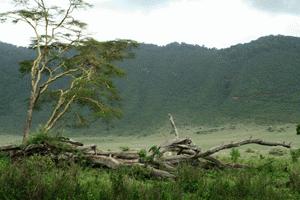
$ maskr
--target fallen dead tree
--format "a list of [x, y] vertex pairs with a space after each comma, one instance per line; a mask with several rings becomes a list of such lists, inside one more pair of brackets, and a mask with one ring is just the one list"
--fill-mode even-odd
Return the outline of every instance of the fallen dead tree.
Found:
[[96, 145], [84, 145], [68, 138], [60, 137], [49, 140], [42, 140], [33, 144], [29, 144], [25, 146], [9, 145], [0, 147], [0, 152], [8, 155], [14, 160], [20, 159], [34, 155], [50, 156], [54, 160], [58, 162], [62, 160], [82, 163], [82, 161], [92, 167], [97, 168], [103, 168], [116, 169], [122, 166], [138, 166], [143, 167], [149, 170], [152, 176], [163, 178], [175, 178], [176, 168], [180, 163], [190, 163], [205, 168], [210, 168], [214, 167], [220, 169], [229, 167], [236, 168], [247, 167], [240, 164], [226, 164], [212, 156], [223, 150], [224, 150], [250, 144], [254, 144], [266, 146], [278, 146], [286, 148], [291, 148], [291, 144], [276, 142], [270, 142], [258, 139], [251, 138], [237, 142], [233, 142], [214, 147], [207, 150], [203, 150], [198, 146], [194, 144], [190, 138], [180, 138], [174, 121], [172, 116], [170, 114], [170, 120], [174, 130], [175, 138], [167, 141], [160, 145], [151, 147], [148, 151], [125, 151], [115, 152], [99, 150]]
[[181, 163], [191, 163], [196, 164], [205, 168], [210, 167], [224, 168], [229, 167], [234, 167], [239, 168], [244, 166], [237, 164], [233, 165], [223, 163], [214, 157], [213, 155], [223, 150], [250, 144], [255, 144], [267, 146], [280, 146], [286, 148], [291, 148], [291, 145], [286, 143], [273, 142], [269, 142], [258, 139], [253, 139], [251, 138], [237, 142], [233, 142], [202, 151], [200, 147], [194, 145], [190, 138], [175, 138], [161, 145], [152, 147], [147, 153], [143, 155], [139, 152], [135, 151], [126, 151], [118, 152], [102, 151], [97, 149], [96, 145], [91, 145], [85, 146], [78, 143], [70, 142], [65, 138], [61, 140], [59, 139], [54, 142], [50, 142], [44, 141], [39, 144], [30, 144], [26, 146], [18, 146], [12, 145], [0, 147], [0, 152], [5, 153], [15, 160], [34, 155], [42, 155], [49, 156], [57, 161], [64, 160], [78, 162], [84, 160], [92, 167], [96, 167], [116, 169], [122, 166], [139, 166], [147, 168], [153, 176], [164, 178], [175, 178], [176, 167]]

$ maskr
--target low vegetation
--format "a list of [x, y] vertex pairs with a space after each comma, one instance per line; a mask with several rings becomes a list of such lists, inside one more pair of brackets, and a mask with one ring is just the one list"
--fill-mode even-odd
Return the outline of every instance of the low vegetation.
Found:
[[[252, 163], [253, 167], [242, 169], [227, 169], [223, 170], [213, 169], [205, 169], [183, 164], [176, 171], [177, 176], [176, 180], [159, 179], [152, 177], [146, 169], [139, 167], [123, 167], [113, 171], [105, 169], [95, 169], [89, 168], [73, 163], [63, 161], [58, 163], [54, 162], [50, 157], [38, 156], [33, 156], [20, 160], [12, 161], [7, 157], [2, 156], [0, 160], [0, 199], [7, 199], [11, 200], [18, 199], [37, 199], [41, 200], [46, 199], [111, 199], [115, 200], [120, 199], [190, 199], [274, 199], [300, 199], [300, 169], [299, 161], [295, 162], [287, 158], [278, 159], [270, 158], [261, 158], [257, 157], [242, 161], [246, 164]], [[223, 157], [224, 160], [230, 160], [230, 158]]]
[[296, 130], [296, 134], [299, 135], [300, 135], [300, 124], [298, 124]]
[[[60, 136], [52, 137], [44, 133], [40, 133], [30, 138], [28, 145], [12, 145], [0, 147], [0, 194], [0, 199], [60, 199], [111, 199], [115, 200], [130, 199], [221, 199], [300, 199], [300, 149], [290, 149], [290, 154], [286, 153], [280, 157], [256, 153], [246, 158], [242, 156], [242, 152], [237, 147], [248, 144], [257, 144], [271, 146], [278, 146], [290, 148], [290, 144], [269, 142], [252, 138], [238, 142], [234, 142], [217, 146], [208, 150], [203, 150], [192, 144], [190, 139], [184, 139], [176, 138], [157, 146], [152, 146], [149, 151], [144, 149], [134, 153], [127, 147], [122, 147], [120, 152], [106, 152], [98, 150], [95, 146], [83, 146], [78, 142]], [[231, 149], [230, 153], [211, 157], [215, 153], [227, 149]], [[163, 154], [177, 152], [173, 160]], [[270, 149], [277, 152], [279, 148]], [[161, 162], [169, 159], [170, 162]]]

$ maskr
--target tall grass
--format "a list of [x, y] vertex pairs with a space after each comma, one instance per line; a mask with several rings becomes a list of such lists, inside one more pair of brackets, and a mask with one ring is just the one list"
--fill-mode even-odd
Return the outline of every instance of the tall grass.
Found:
[[72, 163], [55, 163], [48, 157], [33, 156], [23, 160], [13, 162], [9, 159], [5, 157], [0, 157], [0, 199], [9, 200], [19, 199], [42, 200], [46, 199], [57, 200], [70, 199], [97, 200], [95, 199], [119, 200], [130, 199], [135, 200], [139, 199], [152, 200], [166, 199], [173, 200], [208, 199], [212, 200], [217, 199], [269, 199], [275, 200], [290, 199], [300, 199], [300, 171], [299, 162], [296, 163], [285, 160], [264, 159], [260, 160], [255, 160], [255, 167], [247, 169], [206, 170], [187, 165], [180, 166], [178, 170], [178, 178], [172, 181], [155, 179], [150, 176], [149, 172], [142, 168], [137, 167], [131, 168], [123, 168], [113, 171], [102, 169], [95, 169], [85, 168]]

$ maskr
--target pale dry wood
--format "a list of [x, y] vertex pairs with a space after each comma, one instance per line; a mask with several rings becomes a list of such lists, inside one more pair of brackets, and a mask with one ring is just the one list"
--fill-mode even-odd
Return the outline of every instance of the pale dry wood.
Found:
[[20, 150], [21, 149], [20, 146], [16, 145], [6, 145], [4, 146], [0, 146], [0, 152], [4, 152], [11, 151]]
[[174, 133], [176, 138], [179, 138], [179, 134], [176, 126], [175, 123], [173, 116], [171, 114], [167, 114], [169, 115], [169, 119], [172, 127], [173, 129], [172, 133]]
[[155, 177], [164, 178], [175, 179], [176, 177], [176, 176], [166, 171], [154, 168], [154, 167], [149, 166], [145, 167], [149, 170], [150, 170], [151, 174]]
[[117, 169], [120, 165], [121, 163], [116, 159], [112, 157], [103, 156], [97, 155], [93, 156], [88, 156], [88, 158], [92, 163], [94, 165], [98, 165], [102, 167], [106, 167], [112, 169]]
[[108, 156], [115, 157], [120, 159], [124, 159], [131, 160], [138, 159], [139, 157], [138, 152], [109, 152], [101, 151], [97, 151], [98, 156], [99, 155]]
[[[84, 144], [80, 142], [74, 140], [70, 138], [63, 137], [59, 137], [58, 139], [63, 142], [66, 143], [73, 144], [71, 145], [78, 146], [84, 146]], [[93, 145], [88, 145], [91, 146]]]
[[194, 158], [206, 157], [216, 153], [223, 150], [232, 148], [239, 147], [245, 145], [252, 144], [256, 144], [266, 146], [279, 146], [287, 148], [291, 148], [291, 144], [286, 144], [285, 142], [279, 143], [281, 142], [270, 142], [264, 141], [260, 139], [256, 139], [248, 138], [250, 139], [239, 141], [241, 142], [232, 142], [228, 144], [221, 145], [210, 149], [204, 152], [199, 152], [196, 156], [195, 154]]

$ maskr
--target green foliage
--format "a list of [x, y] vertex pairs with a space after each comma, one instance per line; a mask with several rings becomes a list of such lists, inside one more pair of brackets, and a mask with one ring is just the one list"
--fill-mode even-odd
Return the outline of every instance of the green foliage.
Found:
[[296, 128], [296, 134], [299, 135], [300, 135], [300, 124], [298, 124]]
[[52, 142], [56, 140], [57, 140], [55, 136], [50, 135], [42, 131], [38, 131], [36, 132], [35, 132], [31, 134], [30, 133], [30, 137], [28, 141], [28, 144], [42, 144], [46, 142]]
[[32, 60], [25, 60], [19, 63], [20, 67], [19, 69], [20, 73], [26, 75], [24, 74], [28, 74], [31, 70], [32, 66], [33, 63]]
[[156, 146], [158, 145], [152, 145], [154, 146], [150, 147], [149, 152], [151, 152], [153, 157], [158, 156], [156, 157], [161, 157], [162, 155], [162, 153], [160, 151], [160, 147]]
[[[57, 154], [65, 152], [71, 152], [75, 153], [78, 157], [79, 161], [80, 160], [82, 153], [71, 146], [64, 142], [62, 142], [63, 138], [59, 134], [55, 135], [54, 134], [50, 132], [47, 133], [41, 130], [39, 130], [39, 131], [31, 133], [28, 141], [25, 147], [28, 145], [35, 144], [44, 144], [46, 143], [50, 145], [54, 146], [57, 151]], [[83, 165], [86, 164], [85, 161], [85, 159], [82, 159], [82, 161], [81, 161]]]
[[[111, 118], [120, 117], [120, 111], [118, 103], [120, 99], [118, 92], [113, 79], [124, 75], [124, 71], [115, 65], [117, 61], [132, 57], [132, 52], [130, 52], [130, 48], [138, 46], [136, 42], [129, 40], [121, 40], [102, 42], [87, 37], [85, 32], [86, 24], [74, 18], [73, 13], [76, 10], [89, 7], [91, 6], [83, 0], [71, 0], [67, 1], [65, 7], [54, 6], [42, 0], [29, 0], [23, 1], [15, 0], [15, 10], [2, 13], [0, 13], [0, 20], [4, 22], [11, 18], [13, 23], [25, 22], [28, 28], [33, 30], [34, 33], [30, 47], [35, 51], [32, 59], [27, 59], [20, 62], [20, 71], [23, 75], [28, 74], [30, 81], [28, 85], [30, 89], [29, 97], [29, 101], [27, 121], [24, 137], [25, 141], [32, 124], [33, 108], [40, 108], [40, 104], [46, 102], [49, 117], [44, 123], [44, 130], [48, 131], [54, 127], [63, 118], [67, 114], [74, 117], [75, 113], [81, 112], [80, 120], [85, 122], [85, 126], [87, 121], [93, 122], [100, 118]], [[60, 123], [61, 126], [66, 123]], [[83, 115], [87, 115], [84, 119]]]
[[256, 163], [256, 167], [242, 170], [231, 169], [223, 170], [208, 170], [200, 169], [194, 166], [186, 165], [180, 166], [177, 173], [178, 178], [173, 181], [153, 179], [147, 169], [140, 167], [126, 167], [115, 170], [101, 170], [82, 168], [74, 164], [67, 163], [57, 166], [50, 158], [37, 156], [34, 156], [23, 160], [15, 162], [0, 160], [0, 199], [33, 199], [45, 200], [52, 199], [74, 199], [91, 200], [98, 199], [115, 200], [128, 199], [137, 200], [141, 199], [145, 200], [186, 199], [192, 200], [197, 199], [210, 200], [225, 199], [223, 200], [240, 199], [265, 199], [280, 200], [282, 199], [293, 200], [300, 198], [300, 184], [299, 167], [295, 164], [289, 163], [285, 160], [273, 160], [273, 162], [256, 160], [249, 160], [249, 162]]
[[125, 152], [130, 150], [130, 148], [126, 146], [121, 146], [120, 149]]
[[83, 69], [75, 72], [77, 79], [74, 79], [74, 87], [68, 96], [76, 95], [74, 102], [78, 105], [75, 110], [77, 114], [80, 107], [82, 110], [80, 117], [80, 121], [88, 122], [88, 120], [93, 122], [95, 119], [102, 118], [110, 119], [121, 116], [121, 112], [117, 103], [120, 99], [118, 90], [113, 82], [114, 78], [120, 77], [124, 75], [124, 71], [111, 63], [130, 57], [130, 48], [137, 46], [135, 42], [127, 40], [112, 41], [106, 42], [101, 42], [91, 39], [86, 41], [82, 41], [80, 45], [76, 47], [76, 54], [62, 59], [65, 64], [66, 70], [75, 69], [83, 65]]
[[149, 149], [150, 155], [148, 155], [146, 150], [145, 149], [141, 149], [138, 153], [140, 161], [146, 163], [153, 162], [155, 157], [161, 157], [162, 155], [161, 151], [160, 153], [160, 148], [155, 145], [153, 146]]
[[290, 151], [290, 154], [293, 162], [297, 162], [300, 157], [300, 149], [294, 149]]
[[138, 153], [138, 154], [140, 158], [141, 159], [145, 159], [147, 155], [147, 151], [145, 149], [141, 149]]
[[287, 151], [281, 148], [272, 148], [271, 150], [270, 148], [269, 154], [275, 156], [283, 156], [287, 154]]
[[[135, 59], [113, 62], [113, 64], [120, 67], [116, 69], [103, 64], [104, 72], [98, 72], [104, 74], [103, 81], [108, 80], [110, 71], [113, 84], [112, 90], [121, 92], [116, 95], [105, 88], [106, 103], [110, 98], [115, 99], [113, 105], [107, 104], [107, 111], [114, 107], [114, 115], [106, 114], [107, 118], [120, 116], [118, 111], [120, 107], [124, 112], [123, 119], [113, 125], [121, 129], [130, 130], [156, 128], [167, 122], [167, 113], [174, 113], [179, 124], [190, 122], [191, 124], [218, 123], [233, 121], [254, 120], [260, 122], [297, 122], [300, 117], [300, 112], [296, 109], [299, 98], [300, 73], [298, 65], [299, 61], [300, 42], [299, 38], [279, 36], [268, 36], [246, 44], [234, 46], [230, 48], [219, 50], [184, 44], [173, 43], [163, 47], [143, 44], [133, 51]], [[23, 80], [18, 74], [18, 63], [24, 60], [32, 60], [35, 54], [30, 50], [1, 43], [0, 48], [1, 74], [0, 89], [4, 94], [0, 100], [1, 127], [14, 131], [21, 129], [21, 124], [15, 122], [24, 120], [23, 114], [15, 114], [25, 112], [25, 100], [29, 93], [27, 84], [18, 84], [22, 81], [28, 81], [27, 76]], [[97, 56], [93, 49], [98, 47], [106, 58], [105, 63], [114, 58], [120, 58], [121, 55], [130, 56], [130, 52], [124, 51], [116, 56], [112, 49], [118, 49], [118, 45], [113, 42], [93, 44], [93, 41], [87, 41], [86, 45], [69, 56], [74, 56], [80, 51], [93, 54], [86, 55], [89, 61], [93, 61], [92, 57]], [[95, 120], [95, 116], [85, 119], [88, 113], [84, 112], [79, 118], [75, 113], [80, 113], [76, 105], [71, 112], [61, 124], [62, 126], [71, 121], [70, 126], [82, 122], [91, 122]], [[41, 111], [36, 118], [35, 126], [43, 122], [48, 115], [45, 109]], [[81, 82], [80, 85], [95, 88], [97, 82]], [[82, 89], [76, 88], [83, 95], [91, 96], [93, 91]], [[124, 71], [127, 75], [125, 79], [116, 81], [115, 77], [122, 76]], [[103, 130], [103, 124], [98, 122], [93, 124], [98, 128]], [[64, 86], [66, 80], [61, 80], [53, 89], [57, 86]], [[82, 100], [75, 101], [81, 106], [88, 102]], [[118, 99], [122, 96], [122, 108]], [[87, 109], [86, 107], [79, 107], [80, 111]], [[88, 108], [93, 108], [94, 104], [90, 104]], [[120, 48], [125, 44], [121, 41]], [[72, 66], [70, 61], [67, 68]], [[77, 62], [83, 58], [76, 58]], [[54, 100], [58, 93], [54, 93]], [[96, 117], [102, 114], [97, 112]], [[107, 82], [110, 87], [112, 82]], [[100, 87], [106, 87], [103, 83]], [[45, 101], [49, 102], [48, 96]]]
[[289, 175], [289, 180], [288, 184], [292, 189], [296, 191], [300, 191], [300, 172], [299, 167], [297, 171], [292, 171]]
[[248, 148], [244, 151], [247, 153], [255, 153], [255, 151], [253, 149], [249, 148]]
[[230, 153], [230, 157], [233, 162], [237, 162], [241, 155], [240, 154], [239, 150], [235, 148], [232, 148]]
[[11, 160], [8, 155], [2, 154], [0, 152], [0, 169], [2, 169], [8, 167], [11, 161]]

